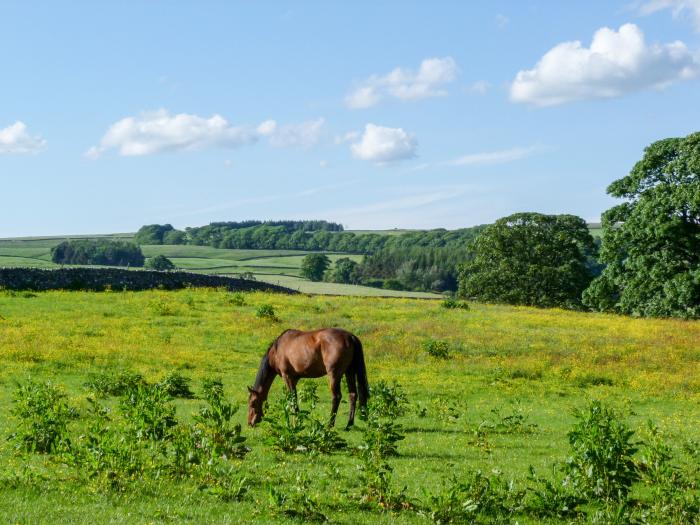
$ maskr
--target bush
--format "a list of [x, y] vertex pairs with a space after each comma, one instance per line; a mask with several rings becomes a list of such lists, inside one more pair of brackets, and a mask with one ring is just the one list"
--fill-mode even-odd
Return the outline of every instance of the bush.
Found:
[[432, 357], [439, 359], [450, 359], [450, 345], [448, 341], [442, 340], [436, 340], [430, 339], [422, 343], [423, 350]]
[[195, 397], [194, 393], [190, 387], [191, 379], [182, 375], [179, 372], [175, 371], [170, 373], [162, 380], [158, 384], [168, 395], [174, 398], [178, 398], [191, 399]]
[[269, 304], [262, 304], [256, 309], [255, 314], [256, 317], [273, 321], [277, 321], [278, 319], [276, 316], [275, 311], [273, 306]]
[[302, 452], [329, 453], [344, 448], [346, 443], [334, 429], [312, 417], [310, 411], [299, 409], [292, 394], [288, 394], [272, 409], [264, 421], [266, 434], [265, 443], [277, 450], [287, 453]]
[[53, 453], [64, 450], [70, 446], [70, 441], [67, 428], [68, 422], [77, 413], [65, 402], [66, 396], [62, 390], [49, 381], [41, 383], [30, 380], [28, 382], [17, 386], [13, 398], [14, 405], [11, 410], [11, 414], [18, 418], [18, 426], [14, 433], [9, 437], [17, 443], [17, 447], [28, 452], [45, 453]]
[[148, 259], [145, 264], [146, 268], [159, 271], [167, 271], [174, 270], [176, 267], [171, 260], [166, 257], [162, 255], [158, 255]]
[[246, 304], [246, 300], [244, 294], [240, 292], [234, 292], [229, 295], [227, 300], [230, 305], [237, 306], [243, 306]]
[[639, 478], [633, 457], [638, 445], [630, 440], [634, 434], [620, 418], [619, 414], [598, 401], [593, 401], [585, 409], [574, 411], [577, 422], [572, 430], [567, 434], [571, 448], [571, 455], [567, 460], [567, 481], [585, 496], [620, 501], [625, 499], [633, 482]]
[[368, 407], [369, 412], [379, 417], [395, 418], [405, 414], [407, 405], [407, 398], [400, 385], [395, 381], [390, 384], [383, 380], [379, 380], [370, 387], [370, 397]]
[[241, 424], [232, 424], [231, 420], [237, 411], [237, 407], [225, 401], [223, 383], [217, 380], [206, 380], [203, 389], [204, 398], [207, 402], [207, 406], [201, 408], [195, 419], [197, 425], [202, 431], [202, 439], [197, 443], [197, 447], [208, 452], [211, 457], [232, 458], [242, 458], [250, 450], [244, 444], [246, 438], [242, 436]]
[[468, 310], [470, 309], [469, 305], [466, 301], [462, 301], [450, 298], [444, 300], [441, 304], [442, 307], [446, 309], [457, 309]]
[[137, 385], [136, 387], [128, 389], [120, 401], [120, 410], [130, 425], [136, 438], [140, 440], [148, 439], [157, 441], [169, 439], [170, 435], [170, 429], [178, 423], [175, 417], [175, 408], [171, 403], [171, 398], [164, 387], [157, 385]]
[[133, 389], [140, 385], [147, 385], [141, 374], [125, 371], [115, 373], [106, 373], [92, 374], [90, 378], [84, 385], [90, 391], [101, 397], [112, 396], [121, 396], [128, 390]]
[[436, 523], [491, 523], [508, 522], [522, 510], [525, 491], [516, 488], [513, 482], [505, 480], [499, 471], [495, 470], [491, 476], [485, 474], [480, 471], [468, 473], [465, 480], [461, 481], [455, 477], [447, 488], [443, 492], [436, 494], [427, 493], [422, 513], [428, 516]]

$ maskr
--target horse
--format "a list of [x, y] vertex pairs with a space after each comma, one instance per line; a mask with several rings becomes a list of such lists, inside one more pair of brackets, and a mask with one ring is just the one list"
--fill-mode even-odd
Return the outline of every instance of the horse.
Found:
[[369, 388], [361, 341], [353, 334], [340, 328], [325, 328], [313, 331], [287, 330], [278, 336], [269, 347], [262, 359], [253, 386], [249, 387], [248, 414], [248, 423], [252, 428], [263, 418], [263, 406], [275, 377], [281, 376], [296, 402], [296, 385], [300, 378], [315, 378], [328, 375], [330, 389], [332, 396], [332, 405], [329, 426], [334, 426], [337, 412], [341, 399], [341, 378], [345, 375], [349, 392], [350, 410], [346, 430], [353, 426], [358, 394], [361, 410], [366, 406], [369, 395]]

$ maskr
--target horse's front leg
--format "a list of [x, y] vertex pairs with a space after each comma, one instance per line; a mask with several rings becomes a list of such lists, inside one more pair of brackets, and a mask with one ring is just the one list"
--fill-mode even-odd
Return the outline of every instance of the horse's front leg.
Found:
[[298, 378], [293, 376], [283, 375], [283, 379], [288, 390], [292, 395], [293, 405], [295, 413], [299, 413], [299, 407], [296, 386], [298, 382]]
[[334, 426], [338, 409], [342, 398], [341, 387], [341, 383], [342, 375], [338, 375], [334, 373], [330, 372], [329, 375], [329, 386], [331, 391], [332, 397], [332, 403], [331, 414], [329, 424], [330, 428]]

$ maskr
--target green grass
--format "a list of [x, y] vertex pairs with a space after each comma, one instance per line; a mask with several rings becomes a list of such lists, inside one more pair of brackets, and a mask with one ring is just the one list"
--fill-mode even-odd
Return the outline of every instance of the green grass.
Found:
[[[129, 369], [154, 382], [175, 369], [192, 378], [197, 393], [204, 377], [221, 376], [231, 400], [243, 408], [262, 353], [282, 329], [340, 326], [355, 332], [363, 341], [370, 382], [397, 380], [409, 397], [408, 412], [395, 420], [403, 426], [406, 438], [399, 443], [399, 457], [390, 460], [396, 487], [406, 486], [407, 495], [417, 506], [424, 497], [423, 489], [436, 491], [452, 476], [462, 479], [476, 468], [490, 474], [496, 468], [518, 485], [525, 487], [530, 464], [543, 476], [569, 453], [566, 434], [574, 422], [572, 410], [597, 397], [623, 411], [632, 428], [639, 431], [650, 418], [663, 430], [679, 463], [687, 468], [692, 460], [682, 451], [685, 443], [700, 441], [700, 322], [636, 319], [598, 314], [474, 304], [469, 311], [442, 309], [440, 301], [348, 297], [292, 296], [258, 293], [244, 294], [245, 305], [233, 306], [229, 292], [200, 289], [174, 292], [157, 291], [129, 293], [46, 292], [35, 295], [0, 293], [0, 522], [7, 523], [203, 523], [283, 523], [302, 522], [272, 513], [268, 486], [292, 494], [299, 475], [309, 477], [308, 491], [334, 523], [430, 523], [413, 511], [384, 512], [360, 505], [359, 457], [345, 451], [326, 456], [286, 455], [275, 452], [264, 442], [264, 428], [243, 429], [252, 452], [244, 459], [230, 461], [237, 473], [251, 479], [250, 492], [240, 501], [225, 502], [196, 482], [140, 477], [118, 492], [81, 482], [68, 467], [47, 457], [17, 455], [7, 438], [17, 421], [9, 412], [15, 383], [30, 377], [64, 385], [70, 404], [79, 408], [80, 417], [69, 425], [76, 436], [87, 424], [87, 392], [82, 385], [91, 373]], [[485, 444], [475, 441], [475, 429], [486, 420], [494, 419], [493, 409], [504, 415], [520, 413], [537, 426], [532, 434], [485, 433]], [[432, 359], [422, 347], [428, 339], [448, 341], [452, 359]], [[203, 403], [199, 400], [177, 400], [178, 415], [187, 420]], [[329, 408], [329, 395], [323, 378], [316, 380], [321, 401], [316, 413], [324, 419]], [[355, 430], [340, 433], [353, 448], [360, 444], [365, 423], [359, 421]], [[273, 306], [279, 322], [256, 318], [255, 310], [265, 303]], [[648, 501], [650, 494], [639, 484], [633, 488], [632, 498]], [[279, 379], [272, 388], [271, 403], [284, 394]], [[519, 515], [518, 523], [542, 523], [539, 519]], [[339, 412], [339, 426], [348, 415], [345, 401]], [[235, 418], [244, 424], [244, 409]]]
[[[309, 252], [294, 250], [248, 250], [220, 249], [204, 246], [178, 245], [143, 245], [142, 250], [146, 257], [166, 256], [180, 269], [197, 273], [216, 274], [236, 276], [245, 273], [253, 274], [257, 280], [290, 287], [305, 293], [332, 295], [348, 295], [438, 298], [438, 294], [384, 290], [370, 287], [329, 283], [315, 283], [302, 278], [300, 273], [302, 260]], [[34, 267], [47, 268], [58, 267], [50, 259], [51, 248], [66, 239], [61, 237], [50, 238], [0, 239], [0, 267]], [[355, 254], [329, 253], [328, 257], [333, 262], [340, 258], [347, 257], [359, 262], [363, 256]], [[128, 234], [116, 234], [114, 236], [128, 238]], [[88, 236], [84, 238], [96, 238]]]

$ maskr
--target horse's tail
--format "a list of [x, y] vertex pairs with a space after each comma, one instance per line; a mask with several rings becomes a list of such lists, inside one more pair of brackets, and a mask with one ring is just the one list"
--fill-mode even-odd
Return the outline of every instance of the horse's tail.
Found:
[[353, 343], [354, 351], [351, 365], [356, 375], [358, 385], [359, 403], [361, 407], [365, 407], [369, 398], [369, 386], [364, 358], [362, 343], [355, 335], [351, 335], [351, 339]]

